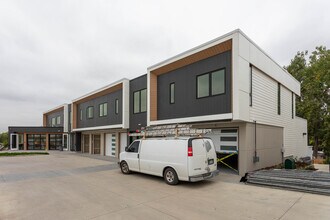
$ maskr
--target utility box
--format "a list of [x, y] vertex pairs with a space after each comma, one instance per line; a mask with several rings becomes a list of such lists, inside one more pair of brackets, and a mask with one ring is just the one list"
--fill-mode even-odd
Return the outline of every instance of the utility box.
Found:
[[284, 167], [286, 169], [295, 169], [296, 168], [295, 161], [294, 159], [290, 158], [286, 159], [285, 158]]

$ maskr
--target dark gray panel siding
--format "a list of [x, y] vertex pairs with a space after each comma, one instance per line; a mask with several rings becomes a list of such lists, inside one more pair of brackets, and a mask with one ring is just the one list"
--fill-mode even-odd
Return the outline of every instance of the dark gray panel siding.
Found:
[[[158, 112], [158, 120], [170, 119], [186, 117], [200, 116], [216, 114], [229, 113], [231, 112], [231, 51], [226, 52], [186, 66], [162, 75], [158, 76], [158, 94], [157, 92], [158, 102], [157, 110]], [[225, 94], [197, 99], [197, 76], [206, 73], [217, 70], [225, 67], [226, 73], [225, 77], [226, 85]], [[175, 82], [175, 104], [170, 104], [169, 95], [170, 83]]]
[[71, 104], [69, 104], [68, 107], [68, 132], [71, 132]]
[[[61, 117], [61, 121], [60, 124], [55, 124], [55, 127], [63, 127], [64, 123], [64, 110], [60, 110], [62, 111], [55, 112], [48, 115], [47, 116], [47, 126], [52, 126], [51, 122], [52, 118], [55, 118], [53, 117], [57, 118], [57, 116], [60, 116]], [[55, 122], [57, 122], [56, 120]]]
[[[147, 74], [143, 75], [130, 81], [130, 98], [129, 102], [130, 110], [130, 131], [134, 131], [141, 128], [141, 127], [145, 127], [147, 124], [147, 112], [135, 114], [133, 114], [133, 93], [140, 90], [148, 88], [147, 87]], [[142, 125], [140, 126], [139, 125], [140, 123]]]
[[[77, 128], [93, 127], [98, 126], [105, 126], [109, 125], [122, 124], [122, 90], [119, 90], [114, 92], [98, 98], [79, 104], [77, 108]], [[108, 103], [108, 115], [103, 117], [99, 117], [99, 105], [106, 102]], [[87, 119], [87, 107], [88, 107], [93, 105], [94, 109], [94, 117], [90, 119]], [[119, 110], [118, 114], [115, 114], [115, 100], [118, 99], [119, 101]], [[80, 119], [80, 109], [82, 109], [83, 113], [83, 116], [81, 121]]]
[[63, 127], [22, 127], [10, 126], [12, 127], [8, 127], [8, 133], [63, 133]]

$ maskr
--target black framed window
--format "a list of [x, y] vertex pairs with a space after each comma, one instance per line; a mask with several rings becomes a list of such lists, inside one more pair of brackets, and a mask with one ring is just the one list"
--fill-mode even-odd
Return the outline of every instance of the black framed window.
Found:
[[86, 115], [87, 113], [87, 118], [90, 119], [94, 117], [94, 107], [93, 106], [89, 106], [88, 108], [87, 106]]
[[56, 118], [54, 116], [51, 120], [51, 125], [53, 128], [56, 124]]
[[294, 101], [295, 99], [295, 95], [292, 91], [292, 107], [291, 105], [292, 109], [292, 119], [294, 119], [294, 115], [295, 105]]
[[249, 105], [252, 106], [252, 93], [253, 89], [252, 91], [253, 86], [252, 88], [253, 84], [253, 76], [252, 69], [252, 65], [250, 65], [250, 86], [249, 99], [249, 103], [250, 101]]
[[146, 112], [147, 110], [147, 89], [144, 89], [137, 91], [133, 93], [133, 113], [139, 113]]
[[119, 112], [119, 100], [117, 99], [115, 99], [115, 114], [118, 114]]
[[225, 92], [225, 69], [221, 69], [212, 72], [197, 76], [197, 98], [201, 98], [205, 97], [218, 95], [226, 93]]
[[170, 104], [174, 104], [175, 102], [175, 83], [171, 83], [170, 86]]
[[107, 116], [108, 112], [108, 103], [103, 103], [99, 105], [99, 117], [102, 117]]
[[61, 117], [59, 116], [57, 116], [56, 120], [56, 124], [59, 125], [61, 124]]
[[277, 99], [277, 112], [279, 116], [281, 113], [281, 85], [279, 82], [278, 84]]

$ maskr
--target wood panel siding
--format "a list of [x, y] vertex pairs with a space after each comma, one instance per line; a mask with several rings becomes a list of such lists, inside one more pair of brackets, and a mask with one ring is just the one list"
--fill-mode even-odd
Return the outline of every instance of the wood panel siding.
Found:
[[230, 50], [232, 49], [232, 41], [231, 39], [226, 41], [206, 49], [183, 58], [171, 63], [154, 70], [151, 71], [152, 74], [159, 75], [163, 74], [182, 67], [199, 61], [216, 55]]
[[45, 114], [43, 114], [43, 126], [46, 127], [47, 127], [47, 115]]
[[74, 103], [72, 105], [72, 129], [76, 129], [77, 127], [77, 114], [78, 116], [77, 111], [77, 105], [78, 104]]
[[156, 121], [157, 119], [157, 75], [153, 74], [150, 74], [150, 120], [152, 121]]

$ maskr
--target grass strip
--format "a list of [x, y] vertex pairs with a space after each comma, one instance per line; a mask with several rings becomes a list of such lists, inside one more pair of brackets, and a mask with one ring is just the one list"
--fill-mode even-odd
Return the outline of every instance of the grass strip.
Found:
[[34, 155], [49, 155], [49, 153], [47, 152], [0, 152], [0, 157], [6, 157], [19, 156]]

